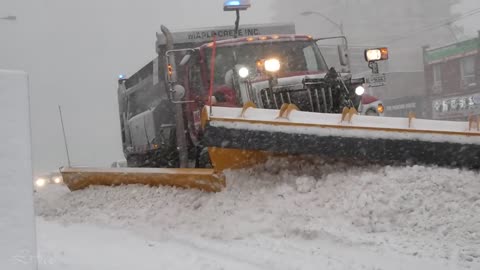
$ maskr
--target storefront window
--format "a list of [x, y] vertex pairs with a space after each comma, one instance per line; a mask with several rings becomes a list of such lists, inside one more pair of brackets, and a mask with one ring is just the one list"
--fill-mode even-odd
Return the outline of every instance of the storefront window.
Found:
[[433, 92], [436, 93], [441, 93], [442, 91], [442, 87], [441, 64], [437, 64], [433, 66]]
[[469, 57], [463, 58], [461, 61], [461, 65], [462, 85], [464, 87], [476, 86], [475, 73], [475, 57], [471, 56]]
[[439, 64], [437, 64], [433, 66], [433, 74], [434, 82], [437, 83], [441, 84], [441, 65]]

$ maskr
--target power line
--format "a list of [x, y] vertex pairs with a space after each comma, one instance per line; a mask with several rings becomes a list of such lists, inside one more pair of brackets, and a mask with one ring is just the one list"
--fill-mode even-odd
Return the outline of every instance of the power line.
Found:
[[387, 42], [385, 43], [389, 44], [409, 37], [415, 35], [420, 34], [424, 32], [430, 31], [441, 27], [447, 26], [455, 22], [460, 20], [477, 14], [480, 13], [480, 8], [478, 8], [469, 11], [465, 13], [461, 14], [450, 19], [446, 20], [440, 22], [426, 27], [418, 31], [411, 33], [407, 35], [401, 36], [394, 38]]

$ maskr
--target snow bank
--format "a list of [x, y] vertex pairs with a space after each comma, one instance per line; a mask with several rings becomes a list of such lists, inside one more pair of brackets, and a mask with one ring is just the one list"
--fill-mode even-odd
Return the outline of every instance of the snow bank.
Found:
[[182, 190], [168, 187], [152, 188], [142, 186], [98, 187], [71, 193], [57, 187], [39, 193], [36, 199], [38, 214], [47, 220], [59, 221], [67, 224], [78, 223], [91, 223], [124, 228], [133, 228], [143, 233], [145, 227], [154, 227], [157, 233], [180, 232], [189, 233], [208, 239], [220, 239], [226, 241], [240, 241], [265, 238], [290, 241], [288, 243], [309, 243], [314, 246], [319, 241], [329, 241], [333, 243], [370, 250], [392, 251], [413, 257], [439, 260], [443, 265], [479, 269], [480, 265], [480, 175], [476, 172], [422, 167], [395, 168], [388, 167], [352, 168], [346, 165], [311, 164], [285, 170], [287, 166], [283, 160], [273, 160], [264, 167], [240, 172], [227, 172], [228, 187], [223, 193], [209, 194], [194, 190]]
[[33, 207], [33, 183], [32, 178], [29, 103], [28, 82], [27, 74], [21, 72], [0, 70], [0, 113], [1, 117], [0, 142], [0, 269], [18, 270], [23, 269], [36, 269], [35, 225]]

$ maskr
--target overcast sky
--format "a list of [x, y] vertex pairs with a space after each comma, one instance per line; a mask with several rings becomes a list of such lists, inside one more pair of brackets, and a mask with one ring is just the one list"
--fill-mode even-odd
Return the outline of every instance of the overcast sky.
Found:
[[[0, 44], [0, 68], [25, 70], [30, 73], [32, 112], [33, 144], [34, 167], [37, 172], [54, 169], [66, 163], [57, 105], [62, 105], [72, 162], [77, 165], [109, 165], [112, 161], [123, 158], [120, 137], [116, 91], [116, 79], [119, 73], [131, 74], [155, 57], [155, 33], [163, 23], [172, 29], [234, 24], [234, 13], [224, 13], [221, 0], [198, 1], [184, 0], [169, 1], [155, 0], [81, 0], [0, 0], [0, 16], [11, 14], [18, 16], [18, 22], [0, 21], [0, 32], [2, 36]], [[270, 22], [269, 1], [262, 0], [242, 16], [242, 23]]]
[[[477, 36], [480, 29], [480, 14], [476, 14], [468, 17], [457, 22], [458, 25], [464, 27], [465, 36], [463, 37], [468, 37]], [[453, 8], [454, 13], [463, 14], [476, 9], [480, 9], [480, 0], [462, 0], [461, 3]]]
[[[195, 1], [189, 0], [163, 1], [155, 0], [0, 0], [0, 16], [13, 14], [19, 17], [17, 22], [0, 21], [0, 32], [2, 36], [0, 44], [0, 69], [23, 69], [30, 74], [33, 141], [34, 168], [38, 172], [54, 169], [66, 163], [57, 105], [62, 105], [72, 161], [76, 165], [94, 165], [103, 166], [123, 157], [121, 146], [116, 93], [116, 78], [119, 73], [131, 74], [155, 57], [155, 33], [163, 23], [173, 30], [186, 28], [234, 24], [234, 14], [222, 12], [222, 0]], [[273, 13], [270, 9], [273, 0], [253, 1], [253, 8], [242, 14], [242, 23], [263, 23], [272, 21]], [[467, 20], [466, 32], [474, 36], [480, 25], [478, 15]], [[478, 0], [464, 0], [465, 4], [459, 7], [458, 11], [463, 12], [479, 7]]]

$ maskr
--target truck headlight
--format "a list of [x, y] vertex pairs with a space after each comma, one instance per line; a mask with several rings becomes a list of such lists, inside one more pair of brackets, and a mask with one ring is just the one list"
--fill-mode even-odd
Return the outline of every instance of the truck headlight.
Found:
[[280, 61], [277, 59], [273, 58], [271, 59], [265, 60], [264, 65], [265, 70], [268, 72], [273, 72], [271, 73], [278, 72], [280, 69]]
[[35, 185], [38, 187], [42, 187], [46, 185], [47, 181], [43, 178], [39, 178], [35, 181]]
[[355, 92], [358, 96], [362, 96], [365, 92], [365, 88], [363, 86], [359, 86], [355, 89]]
[[387, 60], [389, 56], [388, 53], [388, 48], [378, 48], [376, 49], [369, 49], [365, 50], [365, 60], [368, 62], [373, 62], [383, 60]]
[[56, 184], [60, 184], [62, 181], [60, 177], [55, 177], [54, 180], [55, 185]]
[[249, 71], [248, 68], [244, 67], [243, 67], [239, 69], [238, 72], [239, 76], [244, 79], [245, 77], [246, 79], [249, 75]]

